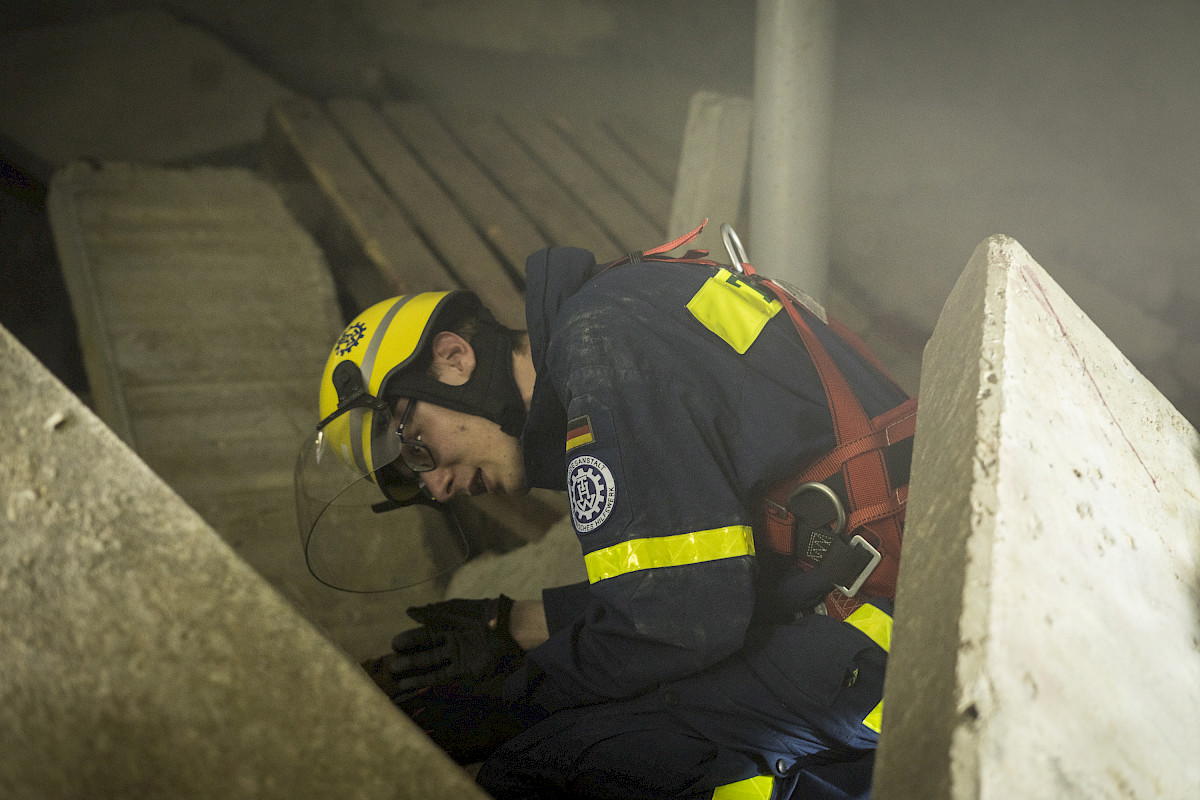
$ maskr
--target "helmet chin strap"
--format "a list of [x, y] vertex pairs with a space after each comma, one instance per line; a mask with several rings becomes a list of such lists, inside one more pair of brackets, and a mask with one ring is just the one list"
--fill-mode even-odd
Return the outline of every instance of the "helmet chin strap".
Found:
[[389, 397], [408, 397], [488, 419], [498, 424], [503, 432], [519, 439], [526, 420], [525, 406], [514, 376], [511, 338], [500, 327], [484, 324], [473, 338], [472, 344], [475, 354], [475, 367], [469, 379], [463, 384], [457, 386], [446, 384], [423, 372], [396, 375], [388, 379], [386, 392]]

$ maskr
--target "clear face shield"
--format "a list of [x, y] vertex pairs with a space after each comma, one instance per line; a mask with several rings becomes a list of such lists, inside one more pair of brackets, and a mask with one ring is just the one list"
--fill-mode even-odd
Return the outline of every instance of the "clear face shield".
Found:
[[[329, 419], [301, 446], [295, 470], [297, 514], [306, 561], [311, 574], [325, 585], [352, 592], [384, 592], [413, 586], [443, 575], [467, 559], [468, 549], [463, 532], [452, 509], [433, 500], [421, 485], [418, 470], [433, 468], [432, 456], [418, 443], [404, 441], [400, 434], [404, 422], [385, 410], [357, 407]], [[407, 403], [404, 411], [409, 413], [414, 404]]]

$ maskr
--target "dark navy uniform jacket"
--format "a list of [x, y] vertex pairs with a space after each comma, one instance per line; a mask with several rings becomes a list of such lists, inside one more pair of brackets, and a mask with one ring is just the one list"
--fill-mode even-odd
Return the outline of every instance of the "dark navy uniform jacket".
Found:
[[[569, 492], [572, 518], [586, 558], [589, 582], [544, 593], [551, 639], [528, 653], [525, 665], [506, 683], [506, 697], [531, 701], [545, 712], [631, 697], [714, 664], [742, 648], [751, 626], [770, 616], [756, 601], [776, 575], [763, 548], [755, 546], [751, 502], [764, 488], [832, 448], [833, 434], [823, 391], [811, 360], [785, 312], [724, 269], [688, 264], [646, 262], [599, 270], [591, 253], [567, 247], [536, 252], [527, 262], [527, 320], [537, 378], [522, 444], [529, 484]], [[817, 320], [808, 320], [839, 364], [871, 417], [898, 405], [906, 397]]]

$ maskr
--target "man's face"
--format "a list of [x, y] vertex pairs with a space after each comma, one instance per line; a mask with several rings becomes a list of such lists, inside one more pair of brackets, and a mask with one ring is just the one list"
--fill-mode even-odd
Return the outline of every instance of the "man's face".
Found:
[[[522, 454], [517, 439], [504, 433], [498, 424], [485, 418], [449, 409], [425, 401], [417, 401], [403, 432], [406, 441], [417, 439], [433, 454], [436, 465], [434, 469], [418, 474], [419, 478], [436, 499], [443, 502], [458, 494], [477, 495], [485, 492], [519, 494], [527, 492]], [[397, 418], [402, 418], [410, 400], [401, 400], [397, 408]]]

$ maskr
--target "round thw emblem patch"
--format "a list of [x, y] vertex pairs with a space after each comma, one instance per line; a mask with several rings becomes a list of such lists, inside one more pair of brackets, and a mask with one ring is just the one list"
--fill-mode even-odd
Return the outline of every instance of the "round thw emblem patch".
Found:
[[609, 516], [615, 504], [616, 487], [612, 474], [606, 465], [597, 458], [584, 455], [574, 459], [568, 466], [568, 489], [574, 526], [579, 533], [586, 533], [600, 526]]

